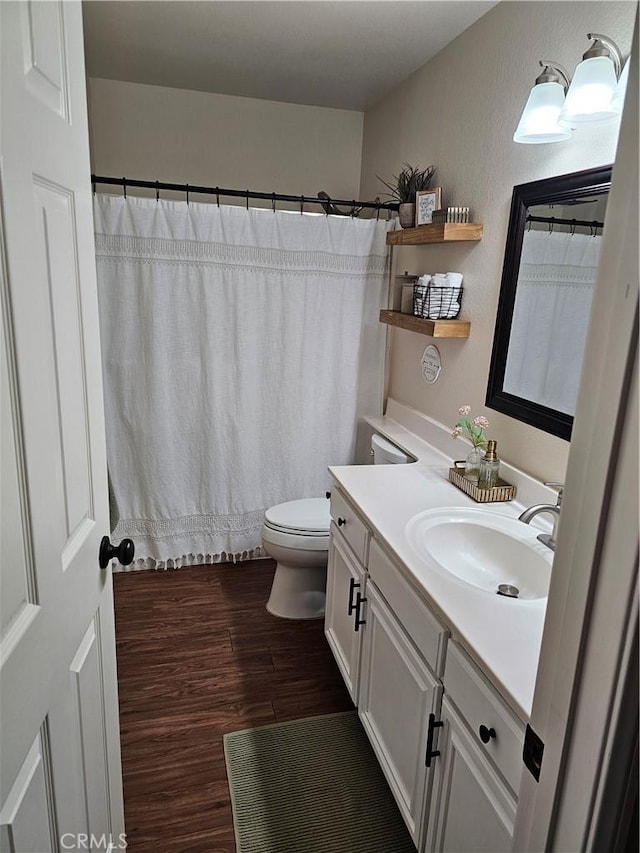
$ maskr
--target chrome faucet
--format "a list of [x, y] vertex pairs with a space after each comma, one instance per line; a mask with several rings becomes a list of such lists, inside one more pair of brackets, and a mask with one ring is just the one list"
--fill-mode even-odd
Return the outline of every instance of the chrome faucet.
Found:
[[556, 505], [546, 504], [541, 504], [535, 505], [527, 509], [519, 516], [519, 520], [525, 523], [528, 523], [539, 514], [546, 512], [553, 516], [553, 527], [550, 534], [542, 533], [537, 536], [537, 539], [555, 552], [557, 529], [560, 516], [563, 494], [563, 490], [564, 484], [553, 482], [546, 482], [545, 485], [559, 489], [557, 501]]

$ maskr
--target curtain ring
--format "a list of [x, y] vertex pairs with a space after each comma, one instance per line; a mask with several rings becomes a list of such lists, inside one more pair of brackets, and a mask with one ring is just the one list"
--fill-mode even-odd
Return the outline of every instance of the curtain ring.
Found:
[[125, 200], [127, 198], [126, 185], [126, 177], [123, 176], [123, 196]]
[[377, 205], [376, 212], [376, 220], [379, 221], [380, 213], [380, 203], [379, 200]]
[[156, 198], [157, 203], [159, 200], [159, 183], [156, 179], [155, 186], [157, 187], [155, 188]]
[[189, 203], [189, 185], [187, 184], [185, 186], [186, 200], [187, 206]]
[[304, 195], [301, 195], [300, 200], [300, 214], [303, 215], [304, 211]]
[[246, 209], [248, 212], [249, 208], [249, 191], [247, 188], [246, 193]]
[[215, 192], [216, 196], [217, 206], [220, 207], [219, 192], [219, 187], [216, 187]]
[[276, 194], [274, 191], [272, 194], [272, 210], [275, 214], [276, 210]]
[[554, 224], [553, 218], [550, 222], [549, 227], [549, 232], [550, 234], [554, 232]]
[[571, 226], [570, 231], [571, 236], [575, 235], [576, 225], [576, 221], [574, 218], [571, 222]]

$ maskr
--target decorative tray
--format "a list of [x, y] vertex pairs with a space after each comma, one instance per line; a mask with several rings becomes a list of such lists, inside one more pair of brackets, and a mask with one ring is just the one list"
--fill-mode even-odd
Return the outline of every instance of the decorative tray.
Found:
[[503, 502], [512, 500], [515, 496], [516, 492], [516, 487], [499, 478], [495, 487], [491, 489], [480, 489], [475, 481], [470, 479], [465, 476], [464, 461], [454, 461], [454, 467], [449, 469], [449, 481], [468, 495], [475, 501], [483, 503], [490, 502]]

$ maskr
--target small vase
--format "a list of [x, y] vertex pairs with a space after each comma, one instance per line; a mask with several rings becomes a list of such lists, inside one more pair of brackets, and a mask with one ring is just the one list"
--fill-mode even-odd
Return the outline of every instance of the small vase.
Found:
[[415, 203], [401, 203], [399, 206], [398, 216], [399, 214], [399, 221], [402, 228], [409, 228], [414, 226], [415, 222]]
[[484, 456], [484, 454], [481, 448], [477, 447], [472, 449], [466, 458], [465, 463], [465, 477], [478, 482], [479, 477], [480, 465]]

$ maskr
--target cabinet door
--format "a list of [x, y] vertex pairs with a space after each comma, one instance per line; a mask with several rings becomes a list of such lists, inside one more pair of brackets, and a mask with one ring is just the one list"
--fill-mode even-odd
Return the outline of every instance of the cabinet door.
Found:
[[445, 696], [442, 705], [442, 723], [438, 746], [441, 755], [434, 759], [435, 774], [428, 825], [426, 851], [434, 853], [506, 853], [511, 849], [516, 802], [468, 731], [466, 725]]
[[438, 713], [442, 694], [442, 688], [408, 638], [370, 578], [367, 583], [367, 597], [360, 680], [359, 715], [416, 846], [420, 844], [431, 774], [425, 766], [426, 745], [429, 712]]
[[[360, 657], [360, 646], [361, 630], [356, 631], [356, 612], [354, 607], [358, 594], [363, 598], [366, 574], [337, 529], [332, 525], [329, 549], [327, 576], [327, 590], [325, 610], [325, 634], [354, 703], [358, 702], [358, 680]], [[360, 609], [361, 614], [365, 604]]]

